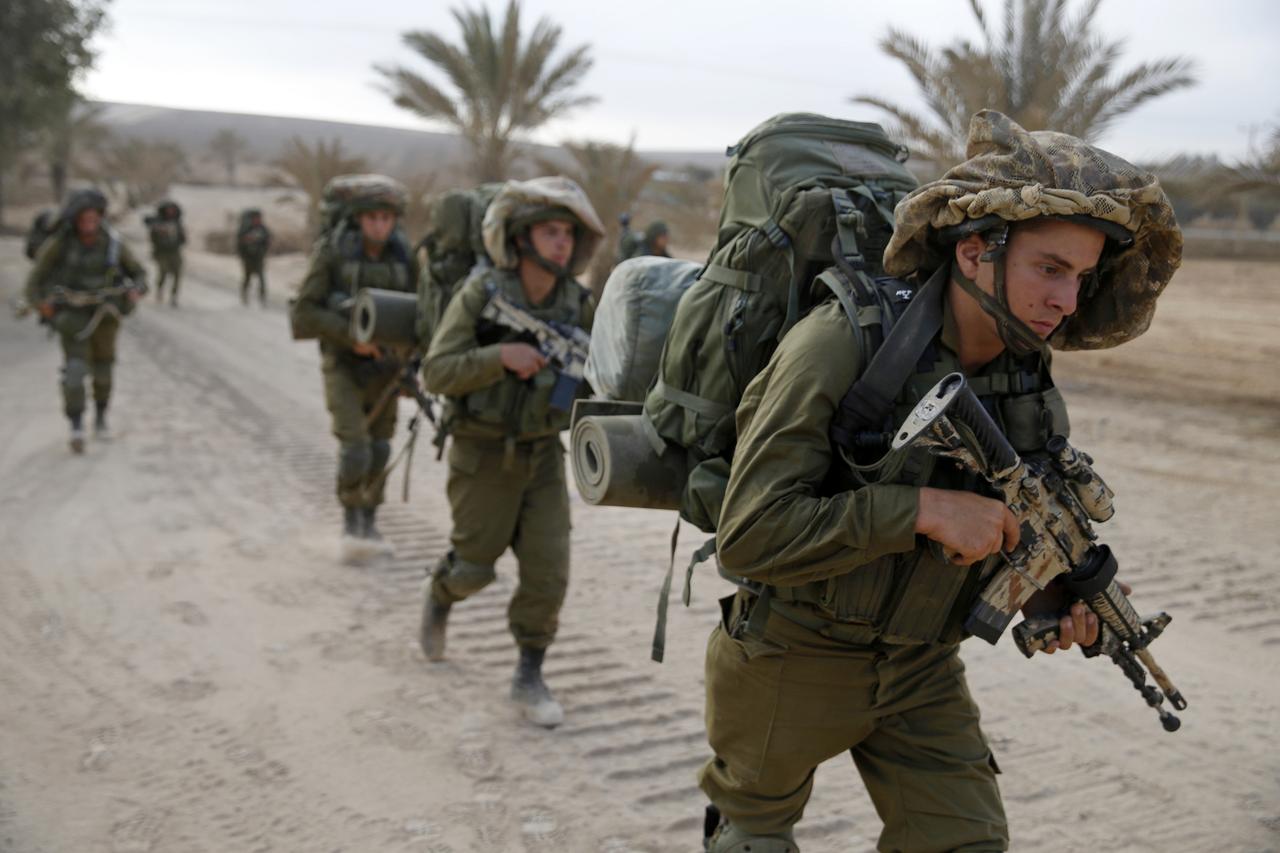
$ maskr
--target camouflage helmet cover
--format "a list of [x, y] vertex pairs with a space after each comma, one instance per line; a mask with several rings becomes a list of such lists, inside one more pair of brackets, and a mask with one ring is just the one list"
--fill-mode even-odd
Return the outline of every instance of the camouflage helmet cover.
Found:
[[520, 229], [540, 220], [563, 219], [573, 222], [576, 228], [574, 251], [569, 266], [570, 273], [577, 276], [585, 271], [591, 258], [604, 236], [604, 228], [591, 202], [578, 184], [567, 177], [551, 176], [522, 181], [509, 181], [504, 185], [486, 211], [482, 226], [484, 246], [496, 267], [511, 269], [518, 265], [519, 257], [514, 245], [514, 238]]
[[970, 221], [998, 217], [1011, 223], [1041, 216], [1088, 218], [1106, 232], [1115, 232], [1108, 224], [1122, 227], [1133, 239], [1126, 245], [1116, 245], [1103, 255], [1096, 289], [1081, 294], [1079, 307], [1056, 331], [1049, 341], [1057, 349], [1098, 349], [1112, 347], [1141, 335], [1150, 325], [1157, 299], [1180, 265], [1183, 240], [1170, 203], [1155, 176], [1112, 154], [1066, 134], [1049, 131], [1029, 132], [1001, 113], [983, 109], [971, 121], [965, 161], [949, 170], [944, 176], [913, 191], [895, 210], [896, 230], [884, 256], [884, 267], [896, 277], [938, 267], [951, 256], [948, 243], [939, 235]]
[[398, 216], [403, 215], [406, 205], [407, 193], [405, 187], [393, 178], [377, 174], [350, 174], [335, 177], [325, 185], [322, 195], [326, 207], [337, 210], [349, 216], [376, 209], [389, 209]]

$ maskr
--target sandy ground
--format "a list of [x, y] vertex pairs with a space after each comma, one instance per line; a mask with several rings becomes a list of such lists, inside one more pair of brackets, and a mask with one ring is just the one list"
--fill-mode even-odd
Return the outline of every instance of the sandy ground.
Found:
[[[448, 528], [442, 469], [423, 443], [413, 465], [412, 502], [387, 504], [384, 525], [398, 556], [365, 569], [338, 565], [332, 459], [314, 345], [289, 341], [280, 298], [301, 270], [296, 258], [270, 267], [275, 305], [266, 310], [238, 305], [234, 261], [192, 253], [181, 311], [145, 304], [121, 333], [113, 440], [70, 457], [57, 397], [58, 348], [33, 322], [0, 317], [0, 800], [0, 851], [433, 851], [696, 851], [702, 804], [693, 775], [707, 753], [701, 717], [703, 645], [725, 586], [706, 571], [695, 581], [693, 608], [674, 606], [666, 665], [650, 664], [647, 649], [672, 515], [587, 507], [575, 498], [574, 575], [560, 639], [548, 658], [549, 681], [567, 707], [568, 723], [552, 733], [522, 725], [504, 697], [515, 655], [504, 621], [513, 567], [505, 558], [496, 585], [456, 610], [447, 664], [427, 665], [414, 644], [424, 567], [445, 548]], [[1026, 662], [1010, 644], [966, 643], [964, 655], [999, 761], [1016, 851], [1280, 851], [1280, 682], [1273, 656], [1280, 651], [1280, 381], [1275, 370], [1280, 266], [1192, 262], [1176, 279], [1147, 338], [1117, 353], [1060, 355], [1058, 372], [1072, 408], [1076, 445], [1089, 450], [1118, 493], [1119, 517], [1104, 527], [1143, 608], [1170, 610], [1176, 619], [1153, 650], [1189, 700], [1182, 731], [1168, 735], [1114, 666], [1072, 655]], [[799, 837], [806, 853], [872, 849], [879, 824], [848, 760], [824, 764]], [[25, 271], [17, 240], [0, 241], [0, 297], [13, 295]], [[698, 542], [686, 529], [682, 552]]]

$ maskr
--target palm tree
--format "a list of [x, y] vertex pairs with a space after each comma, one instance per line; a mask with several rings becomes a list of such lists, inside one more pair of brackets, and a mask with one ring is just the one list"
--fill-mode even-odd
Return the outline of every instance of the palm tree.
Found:
[[308, 230], [312, 233], [318, 232], [318, 218], [324, 187], [331, 179], [340, 175], [368, 171], [365, 159], [345, 153], [340, 139], [319, 140], [313, 145], [309, 145], [300, 137], [294, 136], [283, 146], [280, 155], [271, 163], [282, 172], [284, 182], [294, 184], [307, 195], [309, 202], [307, 217]]
[[401, 40], [445, 76], [453, 90], [452, 94], [403, 66], [374, 66], [387, 79], [386, 89], [397, 105], [427, 119], [441, 121], [458, 129], [471, 149], [473, 178], [482, 183], [507, 179], [516, 154], [513, 141], [550, 121], [597, 99], [575, 92], [593, 62], [585, 44], [554, 60], [563, 29], [547, 18], [540, 18], [529, 35], [522, 37], [519, 0], [509, 0], [501, 30], [496, 32], [488, 9], [463, 7], [450, 10], [461, 32], [461, 43], [453, 44], [434, 32], [412, 31], [404, 33]]
[[228, 184], [234, 187], [236, 183], [236, 169], [243, 156], [249, 149], [249, 141], [231, 128], [223, 128], [214, 135], [208, 146], [210, 153], [214, 155], [226, 170]]
[[[606, 228], [606, 234], [590, 266], [589, 276], [596, 293], [600, 293], [615, 261], [614, 253], [619, 239], [620, 215], [630, 210], [656, 171], [658, 166], [642, 161], [635, 153], [633, 137], [626, 146], [597, 142], [563, 142], [562, 146], [573, 162], [566, 175], [572, 178], [583, 188]], [[540, 161], [543, 171], [553, 173], [563, 170], [557, 163], [544, 159]]]
[[1246, 214], [1257, 229], [1266, 231], [1280, 214], [1280, 121], [1270, 128], [1261, 147], [1251, 143], [1249, 156], [1226, 170], [1220, 187], [1223, 197], [1237, 198], [1242, 202]]
[[1069, 15], [1067, 0], [1006, 0], [999, 32], [990, 24], [979, 0], [968, 0], [983, 37], [979, 46], [962, 39], [936, 51], [907, 32], [892, 27], [879, 44], [883, 52], [905, 64], [925, 99], [929, 114], [923, 116], [874, 95], [860, 95], [851, 100], [885, 110], [897, 124], [895, 130], [914, 152], [941, 166], [963, 159], [969, 119], [978, 110], [991, 107], [1010, 116], [1028, 130], [1053, 129], [1093, 141], [1113, 122], [1151, 99], [1194, 84], [1193, 63], [1184, 56], [1142, 62], [1119, 74], [1115, 70], [1123, 48], [1122, 41], [1109, 41], [1095, 31], [1095, 17], [1102, 0], [1086, 0], [1077, 15]]

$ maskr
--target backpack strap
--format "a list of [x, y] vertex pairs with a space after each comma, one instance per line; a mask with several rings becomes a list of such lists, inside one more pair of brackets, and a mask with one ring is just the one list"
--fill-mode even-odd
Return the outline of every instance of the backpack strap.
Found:
[[830, 430], [833, 444], [852, 450], [858, 443], [859, 433], [881, 430], [902, 388], [915, 369], [925, 351], [942, 328], [943, 293], [947, 280], [945, 265], [933, 274], [911, 300], [902, 316], [898, 319], [861, 374], [842, 399]]

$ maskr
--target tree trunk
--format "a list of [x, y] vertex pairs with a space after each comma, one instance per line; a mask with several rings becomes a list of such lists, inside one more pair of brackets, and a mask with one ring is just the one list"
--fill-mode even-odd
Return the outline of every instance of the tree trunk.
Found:
[[54, 204], [60, 204], [65, 194], [67, 179], [68, 168], [66, 162], [54, 162], [50, 164], [50, 178], [53, 197]]

